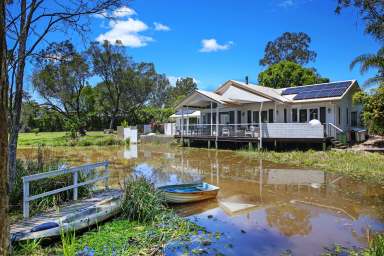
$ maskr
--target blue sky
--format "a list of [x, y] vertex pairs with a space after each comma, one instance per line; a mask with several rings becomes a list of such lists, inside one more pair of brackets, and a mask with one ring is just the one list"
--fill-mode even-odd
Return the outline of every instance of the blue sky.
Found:
[[[337, 0], [270, 0], [266, 1], [252, 0], [182, 0], [136, 0], [120, 12], [107, 14], [116, 16], [118, 21], [113, 24], [101, 17], [92, 17], [92, 30], [87, 39], [91, 40], [114, 39], [121, 38], [127, 47], [127, 53], [137, 61], [154, 62], [158, 72], [164, 73], [171, 78], [189, 76], [197, 80], [199, 89], [211, 90], [228, 79], [243, 80], [247, 74], [252, 82], [256, 83], [258, 73], [263, 70], [258, 64], [264, 53], [265, 46], [268, 41], [273, 40], [284, 32], [306, 32], [312, 39], [311, 48], [318, 53], [316, 61], [306, 66], [315, 67], [322, 76], [328, 77], [333, 81], [340, 80], [357, 79], [361, 85], [372, 73], [362, 76], [357, 69], [350, 71], [349, 64], [358, 54], [376, 52], [380, 45], [363, 32], [364, 26], [355, 9], [344, 10], [341, 15], [334, 14]], [[67, 38], [59, 34], [53, 37], [59, 41]], [[72, 39], [79, 46], [83, 45], [75, 35]]]

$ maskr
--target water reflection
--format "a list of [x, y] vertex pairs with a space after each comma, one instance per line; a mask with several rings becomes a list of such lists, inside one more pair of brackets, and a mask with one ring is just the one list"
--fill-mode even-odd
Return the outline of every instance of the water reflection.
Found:
[[[114, 147], [100, 148], [72, 148], [68, 150], [61, 148], [48, 148], [46, 157], [64, 159], [72, 165], [78, 165], [85, 162], [94, 162], [104, 160], [111, 160], [111, 180], [116, 187], [129, 175], [143, 175], [149, 178], [157, 185], [204, 181], [221, 187], [217, 200], [212, 200], [179, 206], [175, 206], [176, 211], [212, 231], [223, 232], [233, 247], [225, 249], [228, 255], [279, 255], [282, 251], [289, 250], [295, 255], [319, 255], [325, 246], [330, 246], [336, 243], [348, 246], [365, 246], [367, 242], [367, 231], [384, 231], [384, 193], [382, 187], [355, 181], [339, 175], [327, 173], [320, 170], [305, 170], [280, 164], [274, 164], [237, 155], [231, 151], [219, 151], [200, 149], [190, 149], [160, 145], [133, 145], [129, 148]], [[27, 158], [32, 158], [35, 151], [27, 149], [21, 149], [18, 154]]]

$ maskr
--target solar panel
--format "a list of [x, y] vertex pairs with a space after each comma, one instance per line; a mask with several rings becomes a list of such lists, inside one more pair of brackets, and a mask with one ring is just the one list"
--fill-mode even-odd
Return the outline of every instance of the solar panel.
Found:
[[296, 94], [296, 96], [292, 99], [297, 100], [310, 99], [330, 97], [337, 97], [342, 95], [352, 83], [352, 81], [348, 81], [344, 82], [332, 83], [321, 84], [310, 86], [302, 86], [289, 88], [285, 89], [282, 93], [282, 95], [289, 95]]

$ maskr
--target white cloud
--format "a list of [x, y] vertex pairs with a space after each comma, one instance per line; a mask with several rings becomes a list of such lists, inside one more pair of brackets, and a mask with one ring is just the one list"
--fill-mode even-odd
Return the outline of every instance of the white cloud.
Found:
[[[168, 79], [171, 85], [174, 86], [176, 85], [177, 80], [188, 77], [189, 76], [184, 77], [178, 76], [167, 76]], [[195, 78], [192, 77], [193, 81], [197, 84], [198, 84], [201, 82]]]
[[108, 17], [108, 13], [104, 10], [102, 12], [94, 14], [93, 16], [96, 18], [98, 18], [102, 19]]
[[200, 50], [200, 52], [215, 52], [224, 50], [228, 50], [233, 44], [232, 40], [224, 44], [221, 44], [217, 43], [217, 40], [212, 38], [213, 39], [204, 39], [201, 41], [202, 45], [202, 47]]
[[293, 0], [285, 0], [281, 1], [278, 5], [280, 7], [286, 8], [291, 7], [295, 4]]
[[169, 26], [156, 22], [152, 23], [154, 24], [154, 27], [156, 31], [169, 31], [171, 30]]
[[113, 10], [112, 17], [117, 17], [121, 18], [122, 17], [126, 17], [131, 16], [136, 14], [136, 11], [126, 6], [123, 6], [119, 8], [114, 11]]
[[128, 20], [124, 20], [112, 21], [109, 22], [109, 26], [110, 30], [105, 33], [98, 36], [96, 40], [100, 42], [107, 40], [114, 44], [117, 40], [122, 42], [123, 45], [130, 47], [136, 48], [146, 46], [149, 42], [153, 41], [153, 38], [146, 36], [141, 35], [140, 32], [147, 31], [148, 27], [145, 23], [141, 21], [136, 19], [128, 18]]

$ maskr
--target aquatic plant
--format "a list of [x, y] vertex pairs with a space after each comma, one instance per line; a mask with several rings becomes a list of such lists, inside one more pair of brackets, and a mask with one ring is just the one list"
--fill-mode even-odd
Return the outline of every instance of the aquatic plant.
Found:
[[124, 187], [124, 195], [122, 203], [122, 216], [129, 220], [134, 220], [140, 222], [152, 222], [159, 218], [165, 210], [164, 204], [165, 202], [164, 197], [161, 191], [157, 190], [151, 182], [144, 177], [134, 177], [126, 180]]
[[66, 232], [63, 230], [61, 230], [61, 235], [62, 251], [64, 256], [75, 256], [76, 252], [76, 236], [75, 231], [70, 231]]

